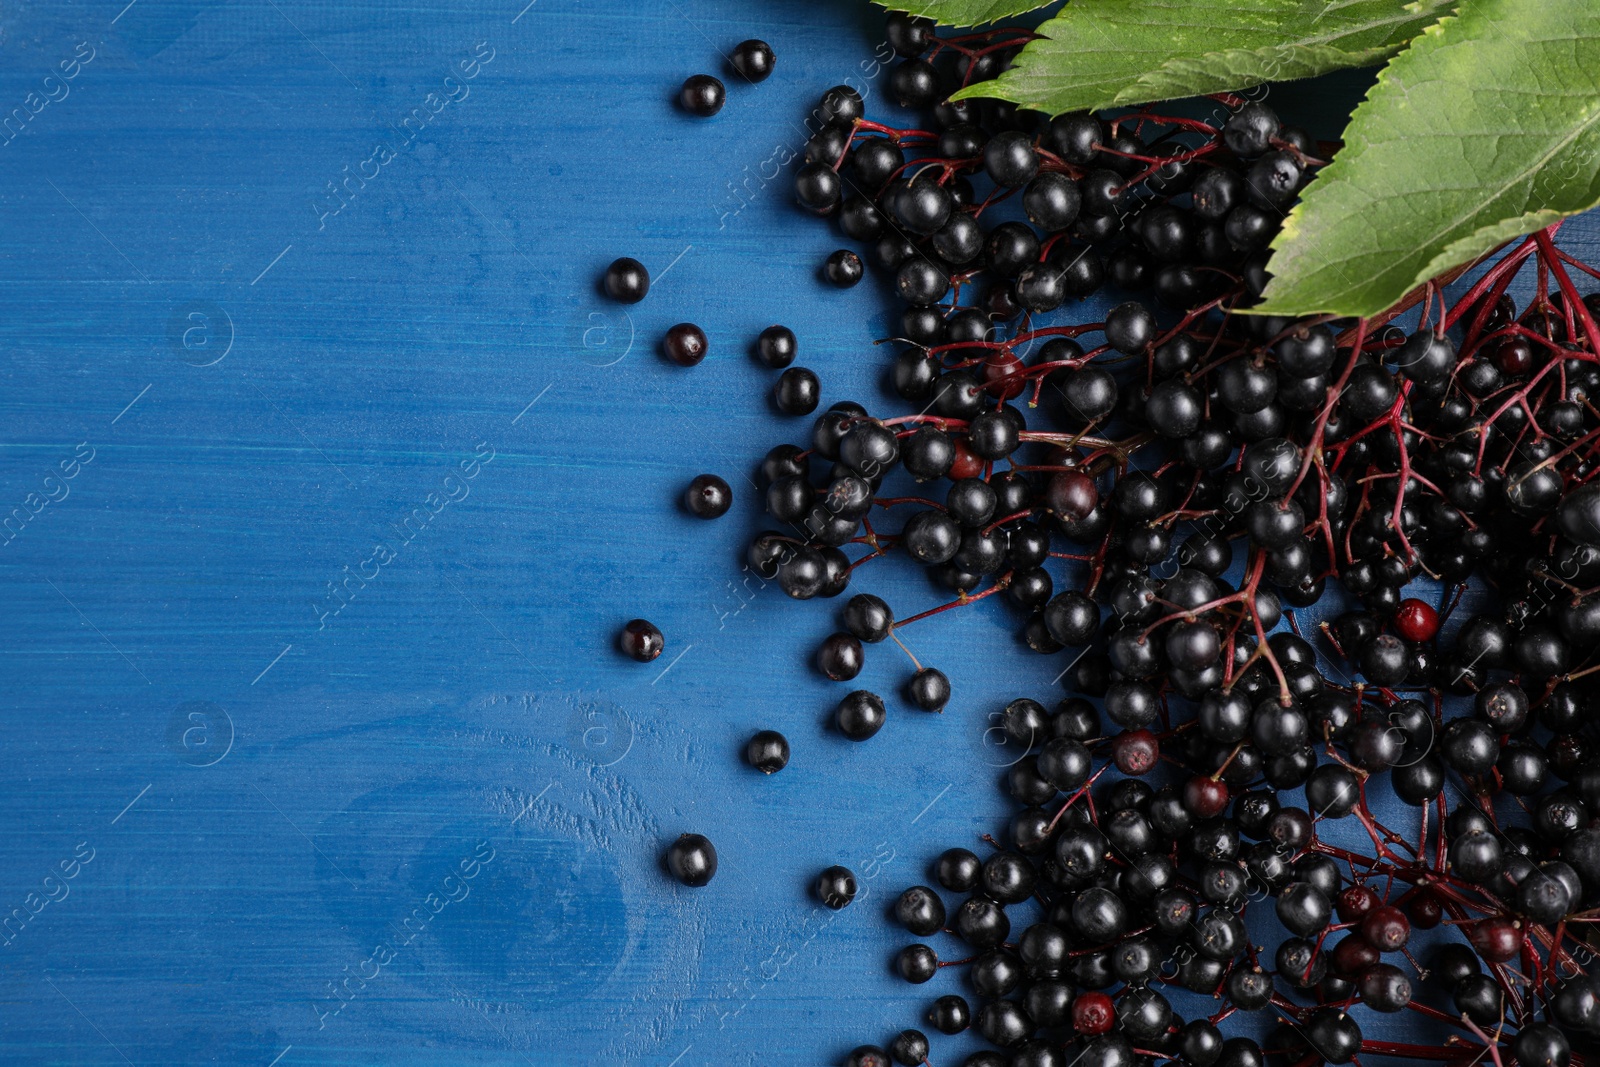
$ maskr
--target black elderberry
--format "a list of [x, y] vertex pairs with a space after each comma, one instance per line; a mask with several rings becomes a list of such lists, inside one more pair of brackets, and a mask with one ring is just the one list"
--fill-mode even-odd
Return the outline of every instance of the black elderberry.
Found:
[[757, 39], [752, 39], [741, 42], [733, 49], [729, 56], [729, 62], [734, 71], [748, 81], [754, 83], [765, 80], [772, 72], [775, 66], [775, 56], [771, 47], [764, 41]]
[[648, 272], [641, 262], [624, 256], [612, 262], [607, 269], [604, 278], [604, 287], [610, 297], [622, 303], [630, 304], [640, 302], [648, 292], [650, 281]]
[[845, 1061], [845, 1067], [890, 1067], [888, 1054], [876, 1046], [864, 1045], [854, 1049]]
[[932, 712], [941, 712], [950, 699], [951, 689], [948, 679], [943, 672], [931, 667], [921, 667], [915, 672], [907, 686], [908, 694], [912, 702], [922, 710]]
[[754, 347], [754, 355], [765, 365], [773, 369], [783, 369], [792, 363], [797, 353], [797, 340], [792, 330], [779, 324], [765, 328], [758, 337]]
[[626, 624], [619, 636], [619, 646], [626, 655], [640, 662], [649, 662], [659, 657], [664, 647], [664, 639], [659, 628], [644, 619], [635, 619]]
[[753, 735], [747, 743], [745, 749], [745, 757], [752, 767], [770, 775], [786, 767], [790, 757], [790, 747], [785, 737], [780, 732], [769, 730], [762, 730]]
[[817, 668], [832, 681], [849, 681], [859, 674], [865, 660], [861, 641], [851, 633], [835, 633], [826, 638], [817, 651]]
[[904, 57], [917, 57], [928, 49], [935, 39], [935, 22], [931, 19], [915, 16], [900, 12], [890, 12], [886, 27], [886, 39], [895, 52]]
[[985, 147], [983, 153], [985, 170], [997, 185], [1011, 187], [1024, 185], [1031, 181], [1038, 172], [1039, 161], [1030, 139], [1020, 131], [1004, 131], [991, 138]]
[[928, 1023], [942, 1033], [953, 1035], [964, 1031], [971, 1024], [971, 1011], [968, 1002], [960, 995], [950, 994], [938, 998], [929, 1009], [926, 1016]]
[[708, 884], [716, 874], [718, 865], [717, 853], [711, 842], [703, 834], [685, 833], [669, 846], [666, 856], [666, 863], [671, 875], [688, 887], [702, 887]]
[[847, 695], [835, 708], [835, 724], [843, 735], [853, 741], [863, 741], [872, 737], [881, 729], [886, 720], [886, 709], [881, 698], [867, 690], [857, 690]]
[[685, 507], [695, 516], [704, 519], [714, 519], [726, 514], [732, 504], [732, 492], [727, 482], [716, 475], [703, 474], [692, 479], [683, 497]]
[[842, 866], [836, 865], [825, 869], [818, 875], [813, 888], [818, 898], [830, 909], [838, 910], [843, 908], [853, 901], [857, 892], [857, 881], [852, 871]]
[[913, 944], [901, 950], [896, 956], [895, 965], [896, 970], [904, 980], [914, 984], [921, 984], [927, 982], [938, 973], [939, 962], [933, 948], [924, 944]]
[[864, 267], [860, 258], [854, 251], [847, 249], [839, 249], [829, 255], [825, 263], [823, 272], [827, 281], [839, 288], [850, 288], [857, 284], [864, 275]]
[[815, 411], [820, 401], [820, 382], [815, 373], [803, 367], [790, 367], [780, 376], [773, 389], [773, 401], [779, 411], [787, 415], [800, 416], [808, 415]]
[[889, 1052], [896, 1062], [904, 1067], [918, 1067], [927, 1061], [930, 1048], [928, 1038], [920, 1031], [913, 1029], [907, 1029], [900, 1032], [891, 1043]]
[[1272, 109], [1258, 102], [1248, 102], [1229, 117], [1223, 125], [1222, 136], [1228, 148], [1241, 158], [1252, 159], [1267, 152], [1281, 128], [1280, 120]]
[[838, 208], [842, 198], [842, 184], [838, 174], [828, 165], [820, 163], [808, 163], [795, 174], [795, 196], [801, 206], [814, 213], [823, 215], [832, 213]]
[[684, 109], [692, 114], [702, 117], [709, 117], [719, 113], [725, 101], [725, 87], [720, 80], [710, 75], [698, 74], [690, 76], [683, 84], [679, 96], [679, 102]]

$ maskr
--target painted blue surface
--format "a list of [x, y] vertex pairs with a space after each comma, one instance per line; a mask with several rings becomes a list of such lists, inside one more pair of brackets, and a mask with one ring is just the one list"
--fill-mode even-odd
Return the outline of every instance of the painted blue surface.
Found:
[[[942, 717], [893, 708], [886, 730], [858, 747], [823, 728], [840, 691], [808, 668], [837, 604], [796, 604], [740, 574], [742, 545], [763, 523], [746, 473], [769, 443], [809, 431], [765, 406], [769, 378], [744, 349], [772, 321], [792, 325], [829, 401], [878, 394], [888, 309], [876, 289], [828, 290], [814, 272], [837, 238], [796, 215], [779, 165], [803, 145], [798, 119], [818, 90], [848, 78], [872, 86], [879, 20], [864, 4], [779, 2], [315, 4], [292, 0], [16, 4], [0, 10], [0, 104], [30, 115], [0, 153], [0, 513], [27, 512], [1, 548], [0, 915], [47, 899], [0, 951], [0, 1062], [89, 1064], [828, 1063], [860, 1040], [885, 1040], [956, 976], [916, 989], [890, 978], [886, 961], [902, 942], [881, 911], [939, 849], [1004, 827], [988, 715], [1019, 694], [1050, 698], [1061, 661], [1024, 652], [1008, 609], [989, 603], [906, 633], [917, 654], [950, 673], [958, 696]], [[692, 121], [671, 107], [673, 87], [749, 35], [774, 43], [779, 73], [761, 87], [735, 86], [716, 121]], [[722, 855], [716, 882], [691, 893], [657, 870], [663, 844], [686, 829], [710, 834]], [[735, 485], [735, 512], [714, 524], [688, 518], [674, 504], [687, 479], [709, 469]], [[649, 300], [625, 311], [595, 292], [604, 263], [628, 253], [657, 276]], [[896, 565], [857, 579], [910, 614], [944, 599], [920, 577]], [[816, 870], [842, 861], [864, 882], [857, 906], [825, 914], [805, 892]], [[767, 780], [737, 759], [749, 732], [781, 728], [795, 746], [791, 768]], [[706, 327], [712, 355], [688, 372], [654, 355], [658, 335], [681, 319]], [[643, 667], [612, 651], [618, 625], [641, 614], [663, 627], [667, 655]], [[891, 695], [910, 670], [900, 653], [875, 646], [859, 684]]]

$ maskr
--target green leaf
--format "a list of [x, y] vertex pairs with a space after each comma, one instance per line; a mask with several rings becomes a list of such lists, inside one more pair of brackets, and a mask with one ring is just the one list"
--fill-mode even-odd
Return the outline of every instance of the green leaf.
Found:
[[1600, 204], [1600, 5], [1542, 0], [1465, 0], [1460, 14], [1430, 29], [1388, 67], [1351, 119], [1344, 147], [1315, 180], [1276, 238], [1262, 313], [1370, 316], [1386, 310], [1419, 284], [1504, 242]]
[[1057, 0], [876, 0], [879, 4], [889, 10], [904, 12], [917, 16], [930, 18], [942, 25], [958, 27], [975, 27], [1013, 17], [1048, 6]]
[[953, 97], [998, 97], [1051, 113], [1135, 105], [1179, 97], [1246, 89], [1266, 82], [1311, 77], [1337, 69], [1377, 64], [1402, 49], [1410, 39], [1456, 5], [1454, 0], [1246, 0], [1075, 0], [1037, 30], [1046, 38], [1029, 43], [1011, 69], [997, 79], [967, 87]]

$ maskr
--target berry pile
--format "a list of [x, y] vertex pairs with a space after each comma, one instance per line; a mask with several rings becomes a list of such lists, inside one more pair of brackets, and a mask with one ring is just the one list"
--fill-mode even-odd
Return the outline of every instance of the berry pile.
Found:
[[[1006, 780], [1016, 807], [1007, 841], [942, 854], [931, 886], [907, 888], [894, 913], [915, 938], [892, 963], [910, 983], [962, 966], [967, 988], [931, 999], [926, 1025], [948, 1034], [974, 1028], [994, 1049], [969, 1056], [971, 1067], [1135, 1067], [1175, 1060], [1191, 1067], [1340, 1064], [1379, 1054], [1451, 1063], [1567, 1067], [1598, 1046], [1600, 1007], [1587, 939], [1600, 905], [1600, 767], [1592, 726], [1600, 630], [1600, 297], [1577, 289], [1594, 270], [1555, 247], [1553, 229], [1510, 244], [1462, 283], [1440, 278], [1377, 320], [1249, 316], [1268, 279], [1268, 243], [1327, 152], [1263, 104], [1220, 95], [1211, 120], [1145, 110], [1107, 120], [1084, 114], [1048, 118], [993, 101], [948, 103], [954, 86], [1000, 72], [1029, 35], [1008, 29], [940, 40], [926, 21], [893, 14], [891, 94], [926, 120], [908, 129], [867, 119], [860, 94], [839, 86], [821, 97], [795, 199], [864, 247], [904, 305], [887, 380], [908, 414], [841, 400], [816, 417], [807, 446], [777, 445], [761, 464], [771, 529], [750, 544], [748, 564], [797, 600], [838, 596], [879, 560], [908, 556], [955, 598], [902, 620], [881, 597], [855, 594], [815, 659], [825, 676], [846, 683], [860, 672], [866, 648], [929, 616], [1004, 593], [1034, 651], [1073, 656], [1066, 697], [1053, 707], [1024, 696], [1004, 709], [1004, 731], [1021, 753]], [[818, 376], [793, 366], [793, 335], [783, 330], [757, 344], [781, 412], [810, 416], [821, 404]], [[1443, 1044], [1407, 1045], [1364, 1036], [1369, 1014], [1405, 1011], [1455, 1031]], [[885, 700], [859, 689], [838, 702], [837, 729], [862, 742], [886, 727]], [[852, 1067], [927, 1061], [929, 1038], [912, 1029], [851, 1054]], [[949, 679], [914, 660], [905, 695], [927, 711], [946, 707]], [[1179, 1018], [1163, 988], [1222, 997], [1210, 1017]], [[1104, 287], [1124, 299], [1098, 322], [1060, 321]], [[1374, 789], [1415, 810], [1405, 833], [1373, 816]], [[841, 250], [823, 270], [837, 284], [855, 284], [861, 258]], [[1265, 1039], [1223, 1033], [1226, 1020], [1260, 1013], [1271, 1026]], [[1275, 914], [1276, 946], [1255, 945], [1245, 917]], [[1424, 963], [1411, 950], [1414, 930], [1438, 930]], [[1533, 294], [1519, 307], [1509, 295], [1518, 276]]]
[[[904, 619], [871, 592], [849, 597], [815, 664], [832, 681], [854, 680], [868, 650], [916, 622], [1003, 593], [1032, 650], [1069, 657], [1064, 700], [1014, 699], [1001, 718], [1017, 756], [1005, 780], [1014, 807], [1007, 841], [943, 852], [927, 885], [905, 889], [893, 914], [915, 939], [891, 963], [912, 984], [964, 967], [965, 990], [931, 998], [925, 1024], [947, 1035], [974, 1028], [992, 1048], [967, 1057], [969, 1067], [1307, 1067], [1381, 1055], [1468, 1066], [1571, 1067], [1600, 1052], [1600, 983], [1590, 980], [1591, 930], [1600, 917], [1600, 755], [1593, 747], [1600, 622], [1600, 294], [1578, 291], [1600, 273], [1556, 247], [1554, 228], [1511, 243], [1470, 270], [1429, 284], [1378, 319], [1283, 319], [1247, 314], [1266, 286], [1271, 238], [1328, 152], [1262, 103], [1218, 95], [1209, 119], [1145, 109], [1113, 118], [1036, 115], [997, 101], [949, 103], [954, 87], [1000, 73], [1031, 34], [1006, 28], [941, 40], [926, 20], [890, 14], [891, 94], [921, 119], [909, 128], [868, 120], [861, 95], [841, 85], [820, 98], [795, 200], [863, 247], [829, 255], [821, 276], [848, 287], [876, 266], [904, 305], [886, 375], [904, 414], [841, 400], [815, 418], [807, 445], [778, 444], [760, 465], [771, 529], [749, 545], [748, 565], [797, 600], [834, 597], [896, 556], [916, 562], [955, 598]], [[821, 406], [822, 379], [795, 362], [795, 334], [773, 325], [754, 342], [780, 413], [809, 417]], [[855, 689], [834, 710], [839, 733], [862, 743], [886, 729], [890, 709], [880, 694]], [[851, 1067], [926, 1063], [935, 1052], [921, 1030], [852, 1052]], [[667, 850], [667, 868], [688, 886], [705, 885], [717, 868], [710, 841], [687, 834]], [[1375, 1014], [1406, 1013], [1450, 1036], [1422, 1045], [1368, 1037]], [[904, 697], [928, 712], [951, 702], [948, 676], [913, 659]], [[732, 504], [727, 482], [705, 474], [685, 490], [690, 513], [714, 519]], [[788, 764], [788, 741], [764, 730], [745, 746], [746, 761], [769, 775]], [[641, 300], [650, 283], [642, 265], [619, 259], [604, 282], [616, 300]], [[668, 335], [663, 354], [686, 367], [705, 356], [704, 333], [685, 323]], [[832, 908], [855, 897], [855, 875], [834, 866], [812, 888]], [[618, 640], [637, 659], [660, 655], [661, 633], [637, 619]], [[1167, 996], [1221, 998], [1212, 1013], [1181, 1019]], [[721, 92], [696, 81], [683, 106], [708, 115]], [[1103, 290], [1115, 295], [1101, 322], [1072, 313]], [[772, 54], [753, 48], [734, 64], [770, 71]]]

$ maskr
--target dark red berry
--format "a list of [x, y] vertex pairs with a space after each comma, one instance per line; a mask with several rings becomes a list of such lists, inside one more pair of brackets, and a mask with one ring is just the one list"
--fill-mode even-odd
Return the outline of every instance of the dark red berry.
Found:
[[1352, 885], [1341, 891], [1335, 901], [1336, 910], [1341, 923], [1354, 923], [1361, 920], [1379, 906], [1381, 902], [1375, 892], [1363, 885]]
[[1359, 929], [1360, 935], [1381, 952], [1396, 952], [1405, 945], [1410, 935], [1410, 922], [1399, 908], [1387, 905], [1381, 905], [1370, 912], [1361, 920]]
[[670, 328], [663, 339], [662, 350], [666, 358], [677, 365], [687, 367], [696, 365], [704, 359], [708, 349], [708, 341], [703, 329], [691, 323], [680, 323]]
[[1229, 791], [1226, 784], [1215, 778], [1198, 775], [1190, 778], [1183, 788], [1183, 806], [1197, 817], [1203, 819], [1213, 818], [1221, 814], [1226, 807], [1229, 799]]
[[1113, 761], [1119, 770], [1130, 776], [1141, 776], [1154, 769], [1159, 760], [1160, 746], [1154, 734], [1147, 730], [1140, 729], [1121, 733], [1112, 742]]
[[1394, 627], [1401, 637], [1412, 643], [1420, 643], [1432, 640], [1437, 633], [1439, 623], [1437, 611], [1429, 604], [1414, 598], [1408, 598], [1401, 601], [1394, 617]]
[[1471, 924], [1466, 929], [1469, 942], [1482, 958], [1488, 963], [1504, 963], [1515, 959], [1521, 950], [1523, 938], [1519, 925], [1513, 920], [1502, 917], [1494, 917]]
[[1103, 993], [1095, 991], [1087, 991], [1080, 994], [1072, 1003], [1071, 1012], [1072, 1025], [1078, 1032], [1091, 1036], [1095, 1036], [1109, 1032], [1116, 1020], [1115, 1007], [1110, 997]]
[[619, 646], [624, 653], [640, 662], [649, 662], [659, 657], [664, 647], [664, 639], [660, 630], [647, 620], [635, 619], [627, 623], [619, 636]]

